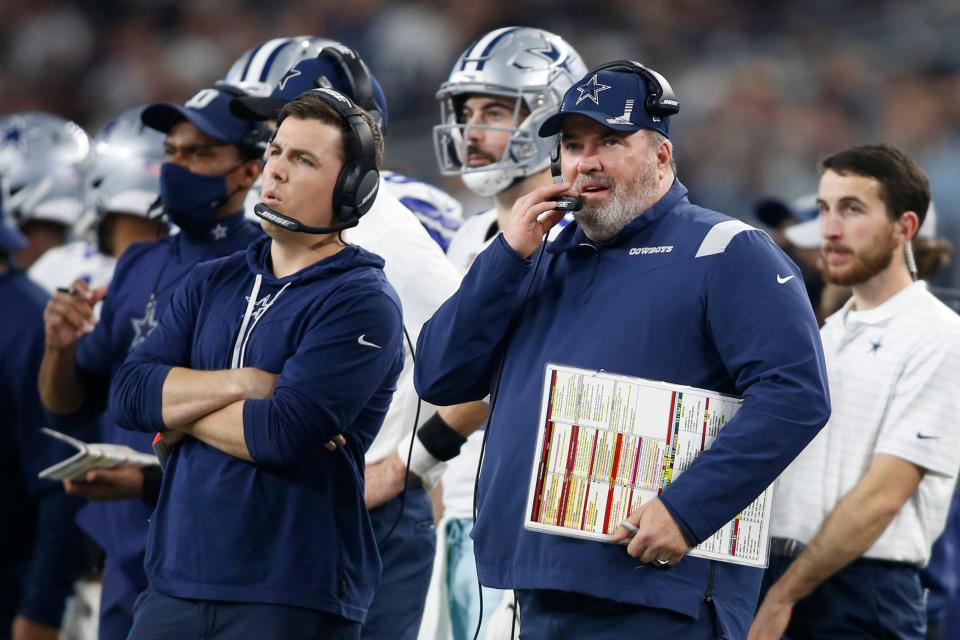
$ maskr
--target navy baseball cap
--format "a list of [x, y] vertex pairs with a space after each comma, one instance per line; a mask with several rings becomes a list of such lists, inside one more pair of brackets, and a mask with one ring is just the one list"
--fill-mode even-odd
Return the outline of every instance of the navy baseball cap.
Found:
[[646, 80], [641, 74], [623, 71], [602, 70], [589, 73], [571, 87], [564, 95], [560, 111], [546, 119], [538, 132], [540, 137], [549, 137], [561, 132], [564, 120], [570, 115], [580, 115], [588, 117], [610, 129], [626, 133], [633, 133], [642, 129], [651, 129], [669, 138], [669, 117], [653, 118], [644, 107], [647, 97], [651, 92]]
[[242, 93], [238, 89], [222, 87], [209, 87], [201, 90], [181, 106], [173, 103], [158, 103], [147, 106], [141, 113], [141, 120], [144, 125], [167, 134], [176, 123], [184, 120], [188, 121], [208, 136], [225, 143], [245, 147], [255, 123], [235, 116], [230, 109], [230, 101]]
[[753, 208], [754, 214], [761, 222], [770, 227], [776, 228], [791, 218], [800, 223], [814, 219], [819, 215], [819, 211], [816, 200], [816, 194], [802, 196], [790, 202], [777, 198], [769, 198], [758, 201]]
[[[315, 88], [331, 88], [345, 95], [371, 114], [381, 128], [385, 127], [387, 116], [387, 107], [385, 95], [376, 78], [363, 67], [363, 73], [356, 74], [363, 77], [348, 77], [344, 67], [333, 58], [321, 53], [318, 57], [301, 60], [283, 76], [269, 97], [248, 96], [235, 98], [231, 104], [231, 110], [234, 115], [248, 120], [261, 121], [276, 118], [280, 109], [288, 102]], [[359, 86], [368, 81], [369, 87]], [[374, 104], [370, 104], [371, 93]]]

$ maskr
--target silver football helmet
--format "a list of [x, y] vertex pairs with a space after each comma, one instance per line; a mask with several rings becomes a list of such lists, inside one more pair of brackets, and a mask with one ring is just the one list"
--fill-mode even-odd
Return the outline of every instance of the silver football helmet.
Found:
[[[440, 169], [444, 175], [460, 175], [467, 186], [476, 193], [486, 196], [494, 195], [511, 185], [515, 180], [546, 169], [557, 143], [556, 137], [540, 138], [536, 133], [546, 118], [559, 110], [564, 92], [588, 70], [578, 53], [561, 37], [541, 29], [510, 26], [489, 32], [469, 47], [456, 62], [447, 81], [441, 85], [437, 95], [441, 108], [441, 124], [434, 127], [434, 145]], [[510, 132], [510, 139], [499, 161], [480, 167], [466, 166], [466, 126], [461, 117], [462, 104], [468, 97], [479, 94], [501, 96], [516, 99], [511, 127], [476, 126], [485, 129]], [[523, 117], [523, 110], [530, 114]]]
[[323, 48], [338, 43], [331, 39], [306, 35], [291, 37], [277, 38], [263, 42], [253, 47], [240, 56], [227, 72], [221, 82], [240, 88], [252, 96], [265, 97], [270, 95], [285, 73], [303, 59], [316, 57]]
[[83, 213], [82, 178], [82, 167], [89, 150], [89, 137], [77, 124], [54, 115], [40, 112], [23, 112], [0, 118], [0, 175], [4, 213], [19, 225], [31, 220], [49, 221], [73, 227]]
[[140, 117], [143, 106], [125, 111], [102, 128], [91, 141], [91, 151], [85, 167], [84, 185], [85, 213], [84, 218], [78, 226], [78, 233], [90, 232], [110, 213], [120, 213], [141, 217], [151, 217], [152, 207], [159, 195], [159, 174], [164, 155], [163, 148], [164, 134], [143, 124]]

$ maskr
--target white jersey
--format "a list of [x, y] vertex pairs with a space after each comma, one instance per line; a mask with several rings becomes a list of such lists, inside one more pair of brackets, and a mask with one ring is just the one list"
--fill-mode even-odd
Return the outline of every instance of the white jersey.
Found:
[[405, 206], [410, 209], [434, 241], [440, 246], [443, 251], [447, 251], [451, 240], [463, 223], [463, 209], [460, 203], [444, 191], [434, 186], [391, 171], [382, 171], [381, 174], [391, 194]]
[[29, 277], [52, 295], [58, 287], [70, 287], [75, 280], [82, 279], [92, 288], [108, 285], [112, 277], [116, 263], [116, 259], [101, 253], [90, 243], [83, 241], [75, 241], [68, 244], [52, 248], [44, 253], [28, 270]]
[[[386, 187], [390, 194], [411, 211], [433, 240], [438, 244], [443, 251], [447, 251], [451, 240], [463, 222], [462, 207], [458, 201], [444, 191], [434, 186], [391, 171], [381, 171], [381, 185]], [[246, 197], [244, 206], [245, 216], [256, 221], [260, 221], [254, 211], [254, 206], [260, 202], [261, 178], [259, 178]]]
[[448, 258], [453, 264], [461, 275], [465, 274], [476, 257], [492, 240], [499, 232], [496, 209], [490, 209], [471, 216], [461, 225], [460, 229], [453, 238], [447, 251]]
[[841, 499], [861, 480], [874, 454], [890, 454], [926, 469], [922, 481], [880, 537], [863, 555], [868, 558], [926, 564], [932, 545], [943, 530], [960, 465], [960, 426], [955, 419], [960, 412], [960, 395], [956, 389], [960, 374], [960, 317], [931, 295], [923, 282], [916, 282], [874, 309], [854, 312], [851, 301], [827, 320], [822, 332], [833, 414], [825, 427], [782, 474], [775, 486], [771, 535], [809, 543]]
[[[371, 210], [361, 218], [358, 226], [344, 231], [344, 239], [382, 257], [385, 262], [384, 272], [387, 279], [397, 292], [402, 306], [404, 326], [410, 340], [415, 347], [421, 329], [443, 302], [457, 290], [459, 283], [457, 272], [449, 263], [440, 248], [428, 235], [415, 216], [392, 195], [381, 180], [381, 187]], [[412, 433], [418, 398], [413, 385], [413, 360], [405, 337], [405, 362], [397, 383], [397, 388], [381, 429], [366, 455], [366, 464], [373, 464], [386, 458], [395, 451], [400, 440]], [[420, 423], [429, 417], [432, 412], [426, 409], [421, 410]]]

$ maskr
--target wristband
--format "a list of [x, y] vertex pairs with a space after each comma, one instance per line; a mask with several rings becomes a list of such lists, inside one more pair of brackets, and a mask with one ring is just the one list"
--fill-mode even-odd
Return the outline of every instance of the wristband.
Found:
[[417, 438], [435, 459], [445, 462], [457, 456], [467, 439], [455, 431], [440, 417], [439, 413], [434, 413], [417, 431]]

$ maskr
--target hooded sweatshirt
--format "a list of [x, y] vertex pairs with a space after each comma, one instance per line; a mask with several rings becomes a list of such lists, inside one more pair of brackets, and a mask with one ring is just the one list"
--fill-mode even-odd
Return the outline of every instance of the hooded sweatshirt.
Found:
[[[382, 259], [353, 245], [288, 277], [276, 278], [270, 268], [270, 238], [263, 238], [241, 253], [196, 267], [178, 290], [158, 327], [116, 373], [110, 406], [121, 427], [148, 432], [165, 430], [162, 418], [162, 386], [170, 368], [177, 366], [203, 371], [252, 366], [279, 375], [272, 398], [243, 402], [244, 439], [254, 463], [239, 460], [194, 439], [183, 440], [166, 463], [159, 501], [149, 529], [145, 567], [151, 586], [162, 594], [184, 598], [291, 605], [326, 611], [362, 623], [379, 577], [380, 561], [364, 501], [364, 453], [380, 428], [403, 363], [400, 302], [382, 273]], [[322, 445], [342, 433], [348, 444], [330, 453]]]

